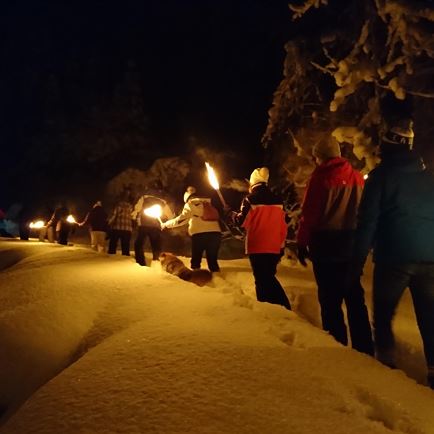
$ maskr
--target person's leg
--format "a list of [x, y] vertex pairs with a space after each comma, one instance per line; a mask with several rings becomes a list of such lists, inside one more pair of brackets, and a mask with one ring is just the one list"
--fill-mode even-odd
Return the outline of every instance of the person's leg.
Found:
[[102, 231], [97, 231], [97, 248], [98, 252], [103, 252], [105, 251], [106, 239], [106, 232]]
[[110, 235], [108, 252], [110, 254], [116, 254], [118, 240], [120, 235], [118, 230], [114, 229], [113, 231], [112, 229]]
[[411, 278], [409, 286], [412, 297], [418, 325], [423, 343], [425, 356], [428, 369], [428, 383], [432, 389], [434, 386], [434, 300], [434, 264], [419, 264], [415, 266], [415, 273]]
[[145, 238], [146, 234], [145, 229], [143, 226], [139, 226], [137, 230], [137, 236], [134, 245], [135, 255], [135, 259], [137, 263], [143, 266], [145, 266], [146, 265], [144, 253], [144, 246]]
[[90, 232], [91, 244], [91, 248], [95, 250], [99, 249], [98, 248], [97, 243], [97, 231], [95, 231], [91, 230]]
[[55, 230], [53, 226], [49, 226], [51, 227], [47, 227], [47, 238], [50, 243], [54, 243], [55, 241]]
[[393, 355], [393, 351], [395, 343], [392, 327], [392, 321], [399, 301], [405, 289], [408, 285], [410, 281], [410, 275], [408, 271], [408, 265], [396, 265], [377, 263], [374, 269], [373, 287], [374, 331], [374, 340], [377, 359], [389, 366], [394, 366]]
[[151, 246], [152, 256], [152, 260], [158, 260], [161, 253], [162, 239], [161, 230], [158, 228], [150, 228], [148, 234], [149, 232], [149, 237]]
[[282, 286], [278, 280], [276, 276], [278, 263], [280, 262], [281, 256], [280, 254], [269, 254], [267, 258], [269, 264], [267, 267], [270, 273], [270, 279], [271, 287], [270, 285], [271, 293], [271, 299], [271, 303], [279, 304], [285, 307], [289, 310], [291, 310], [291, 306], [287, 296]]
[[201, 264], [202, 257], [204, 250], [204, 240], [203, 233], [198, 233], [200, 234], [194, 234], [191, 238], [192, 242], [191, 259], [191, 268], [194, 269], [199, 269]]
[[290, 309], [290, 304], [284, 291], [280, 284], [275, 277], [277, 263], [280, 258], [280, 255], [266, 254], [250, 254], [249, 258], [255, 280], [255, 285], [257, 300], [263, 302], [268, 302], [274, 304], [278, 304]]
[[131, 235], [131, 231], [126, 230], [122, 230], [121, 233], [121, 245], [122, 255], [126, 256], [130, 256], [130, 245]]
[[221, 270], [218, 264], [218, 254], [221, 243], [221, 232], [210, 232], [206, 234], [206, 244], [205, 249], [208, 268], [211, 272], [217, 272]]
[[[350, 332], [352, 347], [358, 351], [374, 356], [374, 348], [371, 327], [369, 320], [368, 310], [365, 303], [364, 291], [359, 279], [350, 287], [345, 288], [344, 293], [344, 298], [347, 310], [348, 323]], [[342, 263], [340, 279], [342, 286], [345, 287], [345, 277], [349, 271], [350, 263]]]
[[336, 340], [344, 345], [348, 344], [347, 330], [342, 309], [343, 295], [343, 288], [340, 279], [341, 274], [340, 263], [317, 261], [313, 261], [313, 269], [318, 288], [318, 298], [321, 311], [322, 325], [324, 330], [329, 332]]

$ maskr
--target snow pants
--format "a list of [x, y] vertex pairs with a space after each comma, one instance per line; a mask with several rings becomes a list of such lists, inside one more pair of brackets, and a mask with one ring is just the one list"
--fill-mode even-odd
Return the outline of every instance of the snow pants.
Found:
[[161, 229], [157, 227], [139, 226], [137, 232], [137, 236], [134, 244], [135, 256], [136, 262], [143, 266], [146, 265], [144, 252], [145, 246], [146, 238], [149, 237], [152, 252], [152, 256], [153, 260], [158, 260], [162, 250], [162, 238]]
[[263, 302], [282, 305], [289, 310], [291, 310], [290, 303], [284, 290], [280, 283], [276, 278], [277, 266], [280, 260], [281, 256], [280, 254], [263, 253], [257, 253], [253, 254], [249, 254], [249, 260], [254, 274], [257, 300]]
[[434, 385], [434, 263], [404, 264], [392, 264], [376, 263], [374, 270], [373, 292], [374, 314], [374, 337], [376, 349], [380, 351], [390, 351], [394, 346], [395, 342], [392, 327], [392, 322], [399, 301], [405, 289], [409, 288], [412, 298], [418, 326], [423, 341], [424, 351], [429, 373], [431, 373], [432, 388]]
[[121, 247], [122, 255], [130, 256], [130, 249], [131, 231], [127, 230], [119, 230], [115, 229], [111, 231], [109, 240], [109, 244], [108, 253], [111, 254], [116, 254], [118, 239], [121, 243]]
[[342, 303], [345, 302], [352, 346], [356, 350], [370, 355], [374, 355], [374, 350], [368, 312], [365, 302], [364, 296], [364, 292], [359, 279], [350, 286], [348, 286], [347, 276], [350, 271], [350, 264], [347, 262], [339, 262], [323, 261], [313, 260], [313, 269], [318, 288], [318, 297], [321, 310], [322, 325], [324, 330], [329, 332], [337, 341], [344, 345], [348, 345], [347, 329], [342, 308]]
[[218, 254], [221, 242], [221, 232], [204, 232], [192, 235], [192, 242], [191, 265], [191, 269], [200, 269], [203, 254], [205, 251], [208, 268], [211, 272], [216, 272], [220, 271], [218, 263]]
[[95, 250], [99, 252], [103, 252], [105, 251], [106, 239], [106, 232], [104, 231], [92, 231], [94, 230], [90, 231], [91, 241], [91, 247]]

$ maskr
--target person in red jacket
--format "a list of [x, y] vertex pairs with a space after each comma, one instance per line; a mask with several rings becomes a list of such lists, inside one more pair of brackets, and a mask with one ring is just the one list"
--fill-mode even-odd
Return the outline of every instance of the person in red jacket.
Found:
[[240, 211], [234, 215], [234, 222], [246, 230], [246, 252], [249, 256], [250, 263], [254, 274], [257, 300], [281, 305], [290, 310], [290, 303], [280, 283], [276, 278], [277, 266], [281, 257], [281, 252], [284, 246], [287, 230], [282, 200], [271, 191], [268, 186], [269, 172], [267, 167], [254, 169], [249, 180], [250, 185], [249, 194], [242, 200]]
[[302, 212], [297, 236], [298, 256], [300, 263], [305, 266], [307, 257], [312, 261], [314, 273], [318, 288], [318, 293], [323, 329], [329, 332], [336, 340], [344, 345], [348, 344], [347, 330], [341, 304], [345, 301], [352, 346], [356, 350], [372, 355], [374, 354], [370, 323], [364, 297], [364, 292], [359, 279], [349, 286], [347, 277], [351, 271], [351, 260], [356, 224], [357, 212], [362, 193], [364, 182], [362, 175], [352, 167], [350, 163], [341, 156], [339, 143], [332, 136], [326, 136], [314, 146], [313, 153], [317, 166], [309, 179], [302, 206]]

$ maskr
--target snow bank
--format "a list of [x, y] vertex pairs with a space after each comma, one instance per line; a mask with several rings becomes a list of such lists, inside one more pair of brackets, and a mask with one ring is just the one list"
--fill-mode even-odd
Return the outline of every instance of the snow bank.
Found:
[[[0, 433], [224, 433], [391, 433], [434, 433], [433, 394], [428, 388], [418, 385], [401, 371], [392, 371], [370, 358], [338, 344], [329, 336], [295, 314], [277, 306], [255, 302], [253, 295], [253, 281], [247, 260], [222, 261], [223, 277], [216, 277], [210, 287], [199, 288], [156, 269], [137, 266], [131, 258], [109, 257], [84, 248], [41, 245], [0, 242], [0, 251], [25, 248], [27, 252], [20, 261], [0, 274], [0, 343], [5, 350], [0, 357], [1, 402], [13, 410], [38, 387], [43, 385], [0, 429]], [[293, 304], [314, 315], [317, 306], [306, 308], [312, 302], [314, 285], [305, 271], [280, 266], [279, 273]]]

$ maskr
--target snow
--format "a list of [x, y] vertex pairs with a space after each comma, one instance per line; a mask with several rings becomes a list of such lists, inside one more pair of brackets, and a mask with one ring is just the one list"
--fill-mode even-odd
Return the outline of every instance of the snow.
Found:
[[[290, 265], [289, 261], [279, 265], [278, 275], [292, 303], [294, 311], [255, 301], [253, 280], [247, 259], [220, 261], [223, 275], [214, 277], [212, 283], [201, 288], [162, 271], [159, 266], [139, 267], [132, 258], [99, 254], [84, 246], [67, 247], [45, 243], [2, 239], [0, 243], [0, 352], [0, 406], [9, 408], [0, 424], [0, 433], [298, 433], [434, 433], [434, 392], [415, 381], [423, 382], [425, 374], [420, 338], [416, 327], [410, 299], [406, 296], [399, 310], [395, 328], [399, 342], [398, 353], [400, 370], [391, 370], [369, 357], [339, 344], [317, 327], [320, 321], [315, 286], [311, 271]], [[367, 272], [365, 283], [371, 278]]]

